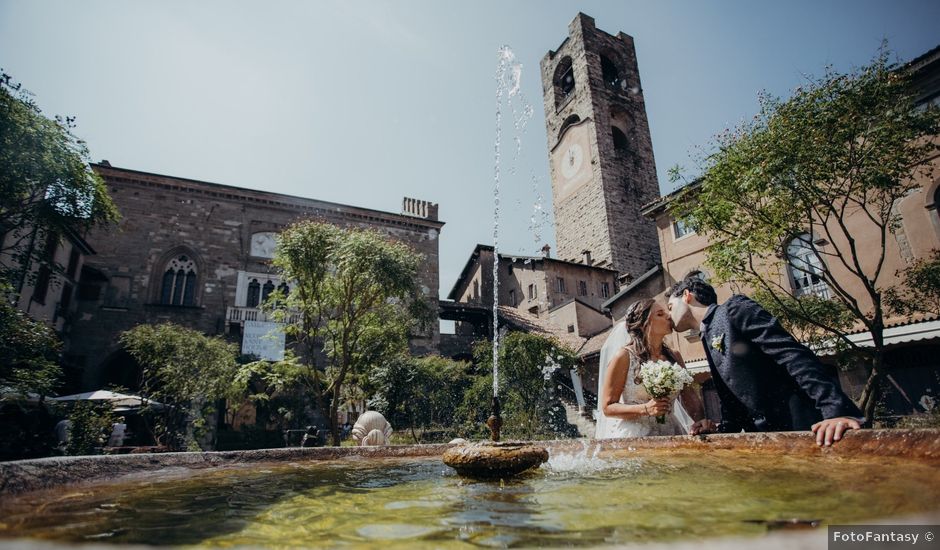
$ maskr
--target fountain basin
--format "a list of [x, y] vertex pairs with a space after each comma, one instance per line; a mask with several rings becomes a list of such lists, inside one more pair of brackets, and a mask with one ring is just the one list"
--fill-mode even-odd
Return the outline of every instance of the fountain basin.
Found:
[[[540, 442], [552, 455], [548, 463], [519, 479], [502, 482], [467, 482], [440, 464], [442, 455], [456, 446], [441, 445], [358, 448], [278, 449], [263, 451], [60, 458], [0, 463], [0, 538], [50, 539], [49, 544], [77, 542], [219, 546], [294, 546], [381, 545], [388, 548], [493, 546], [620, 545], [657, 540], [682, 545], [683, 540], [731, 536], [762, 537], [762, 542], [781, 539], [779, 549], [791, 546], [802, 537], [813, 537], [811, 546], [825, 547], [825, 525], [921, 513], [920, 523], [940, 523], [940, 430], [850, 432], [842, 442], [830, 448], [818, 448], [809, 433], [755, 434]], [[824, 527], [800, 532], [780, 531], [791, 526], [806, 526], [817, 520]]]

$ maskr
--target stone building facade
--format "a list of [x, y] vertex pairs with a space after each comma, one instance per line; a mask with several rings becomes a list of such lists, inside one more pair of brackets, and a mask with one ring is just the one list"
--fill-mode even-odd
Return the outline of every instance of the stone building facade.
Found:
[[556, 228], [558, 258], [578, 262], [586, 250], [598, 265], [615, 269], [625, 281], [638, 277], [659, 263], [659, 249], [654, 225], [640, 214], [641, 207], [659, 197], [659, 188], [633, 38], [621, 32], [614, 36], [596, 28], [593, 18], [580, 12], [569, 26], [569, 35], [557, 50], [548, 52], [540, 62]]
[[[67, 230], [61, 235], [41, 229], [34, 231], [31, 226], [12, 231], [3, 237], [0, 243], [0, 266], [17, 274], [13, 281], [16, 306], [34, 320], [45, 322], [64, 338], [68, 338], [70, 320], [74, 318], [79, 277], [86, 259], [96, 252], [79, 233], [73, 230]], [[21, 259], [24, 254], [35, 259], [24, 264]], [[28, 253], [28, 248], [37, 251], [36, 255]]]
[[[576, 353], [588, 338], [611, 327], [611, 318], [600, 306], [617, 292], [617, 272], [609, 268], [551, 258], [546, 247], [545, 256], [535, 257], [500, 254], [498, 271], [499, 281], [498, 301], [500, 326], [507, 325], [511, 328], [555, 337]], [[467, 358], [472, 344], [476, 339], [492, 337], [493, 274], [494, 250], [491, 246], [477, 244], [448, 296], [449, 302], [441, 302], [442, 318], [455, 320], [455, 334], [442, 337], [442, 353], [454, 357]]]
[[[499, 254], [499, 305], [513, 308], [537, 318], [546, 318], [558, 307], [574, 300], [599, 311], [602, 303], [615, 293], [617, 272], [609, 268], [555, 259], [545, 256], [535, 257]], [[492, 306], [492, 275], [494, 252], [493, 247], [478, 244], [447, 298], [459, 303]]]
[[[104, 180], [123, 217], [118, 227], [95, 230], [87, 237], [97, 253], [87, 259], [81, 271], [81, 283], [68, 351], [68, 361], [84, 370], [83, 386], [93, 389], [112, 382], [132, 388], [136, 383], [136, 367], [117, 342], [120, 333], [139, 324], [171, 321], [211, 335], [227, 334], [237, 341], [245, 320], [264, 320], [257, 306], [269, 292], [283, 284], [270, 265], [277, 233], [288, 224], [305, 218], [348, 227], [377, 229], [414, 248], [424, 256], [419, 275], [421, 292], [435, 310], [439, 283], [439, 235], [444, 222], [438, 220], [438, 205], [405, 198], [402, 213], [397, 214], [279, 194], [113, 167], [105, 161], [92, 167]], [[435, 324], [427, 334], [412, 335], [411, 346], [417, 354], [437, 351], [440, 332]]]
[[[14, 230], [3, 236], [0, 257], [0, 266], [17, 274], [13, 278], [13, 299], [17, 307], [32, 319], [46, 323], [59, 335], [65, 346], [66, 353], [62, 360], [64, 389], [80, 389], [82, 373], [73, 363], [67, 351], [71, 338], [72, 325], [76, 317], [77, 305], [82, 296], [79, 282], [86, 260], [96, 252], [76, 230], [67, 229], [61, 235], [40, 228], [34, 231], [32, 227], [23, 227]], [[24, 263], [23, 256], [33, 259]]]

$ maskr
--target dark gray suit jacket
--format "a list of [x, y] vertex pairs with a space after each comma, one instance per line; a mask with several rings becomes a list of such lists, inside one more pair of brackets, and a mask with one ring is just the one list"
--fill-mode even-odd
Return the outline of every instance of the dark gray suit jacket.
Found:
[[847, 416], [860, 418], [863, 414], [845, 394], [813, 353], [784, 330], [773, 316], [757, 303], [743, 295], [734, 295], [723, 304], [711, 307], [703, 321], [702, 341], [721, 405], [721, 432], [808, 430], [812, 424], [824, 418]]

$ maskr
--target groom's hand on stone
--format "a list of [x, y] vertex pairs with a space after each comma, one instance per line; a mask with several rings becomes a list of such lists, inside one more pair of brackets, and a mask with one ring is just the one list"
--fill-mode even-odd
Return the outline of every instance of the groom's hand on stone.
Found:
[[821, 445], [829, 446], [840, 440], [845, 432], [850, 429], [860, 429], [861, 426], [857, 419], [845, 417], [838, 417], [836, 418], [826, 419], [811, 426], [811, 430], [815, 434], [817, 445]]
[[689, 435], [697, 435], [701, 434], [712, 433], [717, 430], [717, 424], [711, 420], [706, 418], [695, 422], [690, 428]]

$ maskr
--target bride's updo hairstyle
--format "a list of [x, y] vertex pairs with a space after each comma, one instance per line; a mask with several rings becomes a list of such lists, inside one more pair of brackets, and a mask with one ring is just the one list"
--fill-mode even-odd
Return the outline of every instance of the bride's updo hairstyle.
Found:
[[[654, 299], [642, 299], [633, 303], [628, 309], [625, 317], [625, 321], [626, 328], [630, 337], [630, 341], [638, 358], [643, 362], [651, 360], [649, 348], [648, 350], [650, 316], [653, 305], [656, 303]], [[669, 360], [674, 362], [675, 360], [673, 355], [667, 346], [663, 343], [661, 353]]]

